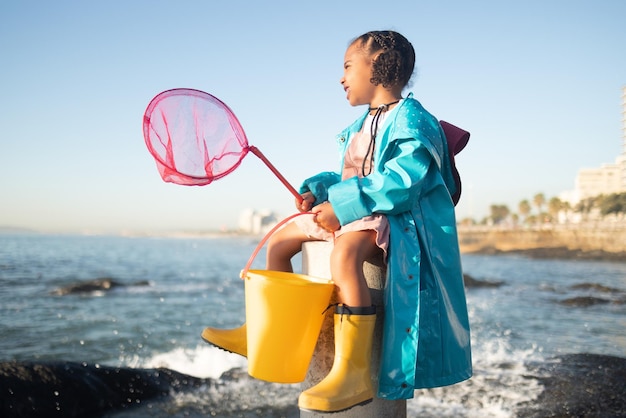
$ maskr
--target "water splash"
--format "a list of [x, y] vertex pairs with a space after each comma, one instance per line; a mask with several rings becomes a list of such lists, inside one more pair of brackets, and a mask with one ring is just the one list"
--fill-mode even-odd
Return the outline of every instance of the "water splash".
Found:
[[531, 377], [526, 362], [537, 359], [539, 354], [535, 346], [525, 350], [513, 350], [505, 338], [487, 340], [474, 348], [474, 376], [467, 381], [451, 386], [439, 388], [419, 390], [415, 392], [415, 398], [407, 402], [408, 416], [451, 418], [510, 418], [516, 416], [516, 408], [537, 398], [543, 389], [542, 385], [536, 379]]
[[247, 370], [247, 360], [241, 356], [227, 352], [206, 344], [199, 345], [194, 348], [177, 348], [168, 352], [155, 354], [150, 357], [143, 359], [135, 357], [128, 359], [124, 362], [126, 366], [136, 368], [166, 368], [195, 377], [218, 379], [224, 373], [233, 369], [240, 369]]

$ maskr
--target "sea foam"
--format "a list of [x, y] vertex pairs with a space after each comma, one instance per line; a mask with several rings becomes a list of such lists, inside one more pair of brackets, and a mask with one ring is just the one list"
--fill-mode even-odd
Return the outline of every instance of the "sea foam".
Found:
[[206, 344], [204, 345], [199, 345], [194, 348], [177, 348], [168, 352], [160, 353], [154, 355], [129, 366], [147, 368], [167, 368], [188, 375], [201, 378], [210, 378], [217, 379], [226, 371], [236, 368], [247, 370], [247, 360], [239, 355], [227, 352], [212, 346]]

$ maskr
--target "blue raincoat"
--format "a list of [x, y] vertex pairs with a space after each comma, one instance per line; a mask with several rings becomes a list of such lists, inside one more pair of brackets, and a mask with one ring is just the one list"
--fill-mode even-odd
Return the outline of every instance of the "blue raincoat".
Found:
[[[311, 191], [316, 198], [315, 204], [330, 201], [340, 224], [344, 225], [373, 213], [386, 214], [390, 225], [390, 239], [384, 300], [385, 315], [379, 379], [378, 396], [387, 399], [407, 399], [413, 397], [414, 389], [444, 386], [468, 379], [472, 374], [469, 326], [452, 195], [455, 189], [445, 136], [437, 119], [410, 95], [390, 111], [384, 123], [378, 130], [372, 174], [362, 178], [354, 177], [341, 182], [341, 172], [324, 172], [307, 179], [301, 187], [300, 192]], [[342, 162], [351, 140], [360, 131], [367, 112], [337, 136]]]

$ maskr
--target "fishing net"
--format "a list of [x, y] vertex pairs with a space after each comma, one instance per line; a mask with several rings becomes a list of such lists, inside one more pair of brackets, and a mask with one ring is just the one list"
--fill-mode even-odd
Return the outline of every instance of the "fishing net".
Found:
[[164, 91], [153, 98], [145, 111], [143, 123], [143, 131], [146, 144], [156, 162], [159, 173], [164, 181], [187, 186], [195, 185], [199, 186], [206, 185], [227, 175], [237, 168], [249, 151], [261, 159], [298, 200], [302, 199], [299, 194], [256, 147], [249, 145], [244, 131], [236, 116], [226, 104], [211, 94], [198, 90], [181, 88]]

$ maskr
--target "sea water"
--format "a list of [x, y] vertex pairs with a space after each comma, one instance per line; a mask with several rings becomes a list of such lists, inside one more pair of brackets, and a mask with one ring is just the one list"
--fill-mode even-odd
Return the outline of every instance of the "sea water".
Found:
[[[298, 385], [281, 385], [240, 378], [225, 378], [222, 373], [240, 370], [245, 376], [246, 362], [244, 358], [217, 349], [201, 341], [200, 334], [204, 326], [235, 327], [245, 322], [243, 283], [239, 275], [259, 241], [258, 237], [240, 236], [186, 237], [180, 238], [21, 234], [3, 234], [0, 240], [0, 360], [75, 361], [119, 367], [148, 368], [163, 367], [196, 377], [216, 379], [217, 384], [175, 394], [164, 400], [147, 403], [131, 410], [111, 413], [110, 417], [173, 416], [230, 416], [230, 411], [249, 403], [250, 416], [255, 416], [255, 403], [259, 398], [270, 399], [277, 410], [297, 403]], [[543, 390], [538, 380], [528, 378], [527, 364], [569, 353], [590, 353], [626, 356], [626, 303], [626, 264], [595, 261], [539, 260], [512, 255], [466, 255], [462, 256], [464, 272], [481, 282], [500, 283], [500, 287], [468, 287], [467, 294], [472, 336], [474, 375], [470, 381], [444, 388], [415, 391], [415, 398], [407, 402], [409, 417], [513, 417], [517, 406], [534, 399]], [[121, 285], [112, 289], [62, 295], [57, 291], [68, 285], [108, 277]], [[596, 298], [605, 302], [584, 306], [567, 303], [578, 298]], [[264, 254], [262, 250], [251, 267], [263, 268]]]

